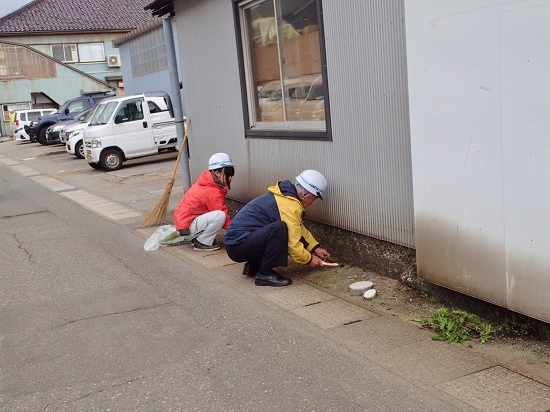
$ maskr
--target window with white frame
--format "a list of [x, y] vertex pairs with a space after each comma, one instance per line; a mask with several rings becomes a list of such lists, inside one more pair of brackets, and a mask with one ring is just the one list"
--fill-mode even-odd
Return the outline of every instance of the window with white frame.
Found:
[[328, 92], [322, 39], [321, 0], [235, 0], [239, 22], [239, 35], [242, 45], [243, 84], [245, 89], [247, 118], [247, 136], [265, 136], [330, 138], [330, 123], [328, 105]]
[[104, 44], [100, 42], [96, 43], [85, 43], [42, 45], [33, 45], [32, 47], [56, 59], [66, 63], [72, 63], [105, 62]]
[[103, 43], [79, 43], [78, 46], [79, 62], [101, 62], [105, 61], [104, 47]]

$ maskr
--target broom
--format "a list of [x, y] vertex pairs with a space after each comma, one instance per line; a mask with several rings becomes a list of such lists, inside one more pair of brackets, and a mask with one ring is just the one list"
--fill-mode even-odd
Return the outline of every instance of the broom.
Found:
[[139, 228], [143, 228], [160, 225], [164, 220], [166, 215], [170, 197], [181, 156], [185, 146], [188, 136], [189, 129], [192, 121], [188, 118], [186, 122], [187, 127], [185, 129], [183, 140], [171, 175], [164, 192], [161, 198], [156, 205], [144, 218], [137, 226]]

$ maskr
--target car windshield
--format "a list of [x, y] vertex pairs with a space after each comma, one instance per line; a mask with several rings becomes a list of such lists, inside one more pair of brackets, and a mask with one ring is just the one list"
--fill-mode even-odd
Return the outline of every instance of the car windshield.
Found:
[[56, 111], [55, 114], [64, 114], [65, 110], [69, 105], [70, 102], [68, 101]]
[[269, 98], [273, 92], [273, 89], [272, 89], [268, 87], [263, 87], [258, 93], [258, 97], [263, 98]]
[[74, 115], [72, 118], [74, 120], [82, 121], [82, 120], [90, 111], [89, 109], [85, 111]]
[[117, 102], [110, 102], [106, 104], [101, 104], [97, 106], [96, 111], [95, 109], [89, 123], [90, 126], [107, 124], [107, 123], [114, 112], [118, 104]]
[[93, 113], [93, 110], [91, 109], [88, 110], [74, 117], [76, 119], [81, 122], [88, 122], [90, 119]]

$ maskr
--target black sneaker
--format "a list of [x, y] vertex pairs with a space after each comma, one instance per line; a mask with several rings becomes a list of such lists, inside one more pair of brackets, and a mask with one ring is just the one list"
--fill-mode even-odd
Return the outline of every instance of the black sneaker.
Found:
[[215, 242], [211, 245], [207, 245], [203, 244], [195, 239], [193, 245], [194, 250], [197, 251], [215, 251], [220, 249], [220, 245]]

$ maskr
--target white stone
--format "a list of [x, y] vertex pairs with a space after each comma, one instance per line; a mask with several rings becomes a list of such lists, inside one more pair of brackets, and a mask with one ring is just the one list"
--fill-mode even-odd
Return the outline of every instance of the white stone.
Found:
[[354, 283], [349, 286], [350, 292], [352, 295], [356, 295], [358, 296], [362, 294], [367, 290], [373, 287], [374, 283], [370, 281], [360, 281]]
[[377, 293], [375, 289], [370, 289], [363, 293], [363, 295], [364, 299], [368, 300], [372, 299], [376, 296], [376, 292]]

